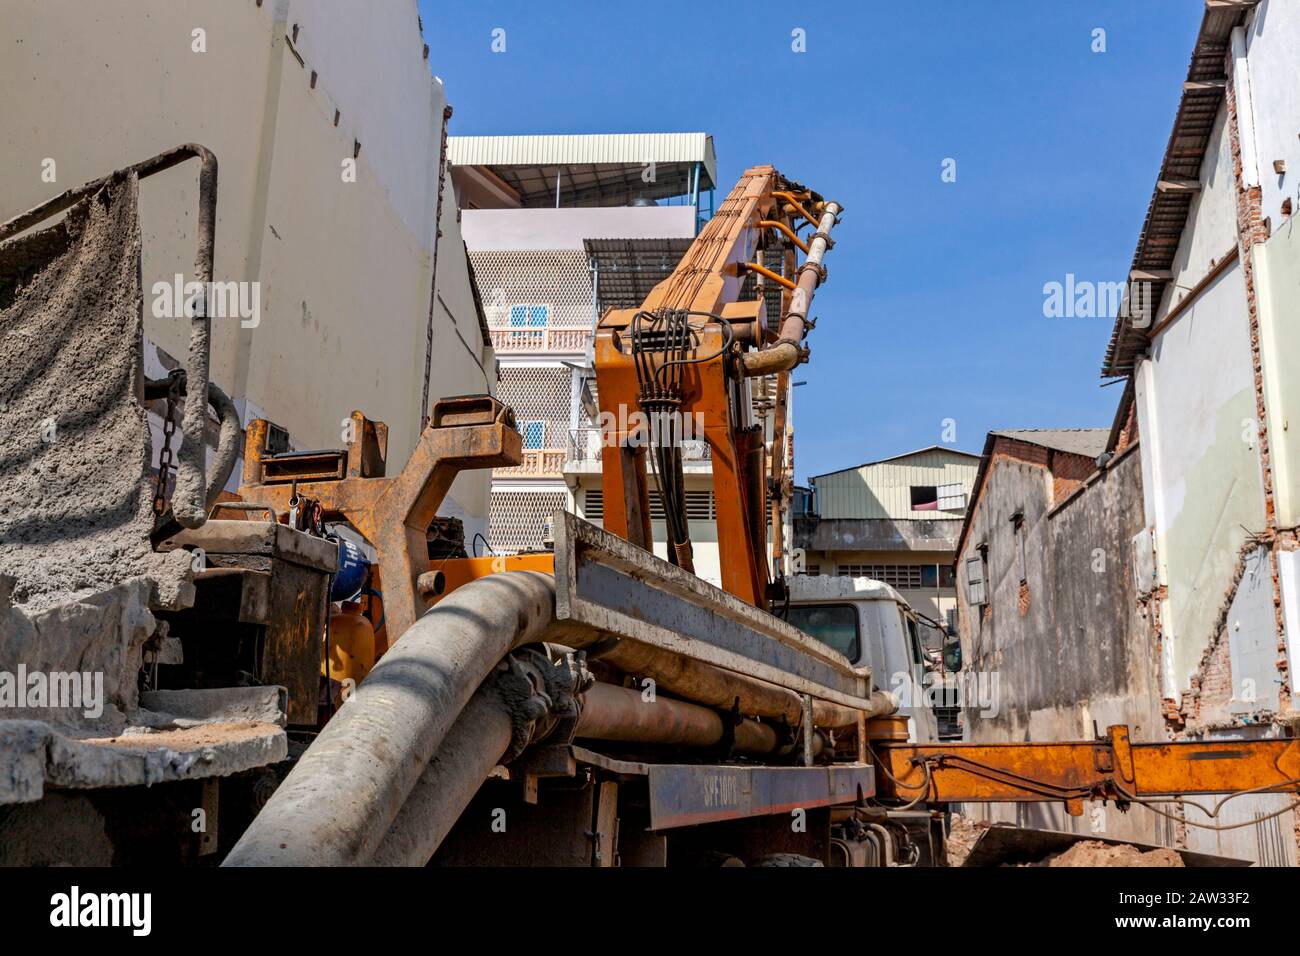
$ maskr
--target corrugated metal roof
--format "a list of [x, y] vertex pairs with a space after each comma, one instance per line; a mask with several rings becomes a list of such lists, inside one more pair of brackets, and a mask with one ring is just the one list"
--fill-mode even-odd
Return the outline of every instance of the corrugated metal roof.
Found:
[[870, 461], [861, 464], [814, 476], [813, 479], [844, 472], [852, 471], [872, 465], [896, 461], [934, 451], [942, 452], [966, 458], [979, 459], [980, 455], [976, 453], [966, 452], [943, 445], [935, 444], [884, 458]]
[[596, 287], [599, 308], [602, 313], [609, 308], [633, 308], [641, 305], [655, 285], [672, 273], [693, 240], [678, 237], [677, 239], [585, 239], [584, 245], [588, 255], [596, 267]]
[[998, 430], [990, 433], [994, 435], [1027, 442], [1067, 453], [1080, 455], [1091, 458], [1096, 458], [1106, 450], [1110, 429], [1106, 428], [1080, 428], [1078, 429], [1018, 429]]
[[[1190, 61], [1186, 83], [1133, 259], [1130, 271], [1155, 277], [1135, 280], [1150, 283], [1149, 306], [1153, 313], [1158, 309], [1170, 280], [1166, 276], [1174, 262], [1195, 194], [1185, 190], [1161, 190], [1161, 182], [1199, 181], [1200, 173], [1228, 79], [1225, 66], [1232, 30], [1243, 22], [1256, 0], [1239, 0], [1231, 5], [1207, 6]], [[1117, 317], [1108, 343], [1101, 372], [1102, 378], [1130, 375], [1141, 353], [1146, 350], [1150, 323], [1134, 323], [1122, 313]]]
[[448, 155], [450, 164], [465, 166], [523, 166], [626, 165], [690, 163], [702, 163], [701, 189], [712, 188], [716, 182], [716, 158], [712, 137], [704, 132], [682, 133], [466, 136], [448, 137]]

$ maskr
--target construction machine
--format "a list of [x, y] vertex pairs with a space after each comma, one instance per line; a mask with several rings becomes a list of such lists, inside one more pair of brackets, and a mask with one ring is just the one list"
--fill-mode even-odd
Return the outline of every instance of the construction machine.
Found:
[[[57, 744], [108, 753], [112, 760], [21, 764], [41, 771], [16, 802], [40, 802], [44, 790], [191, 786], [221, 826], [196, 853], [230, 865], [908, 865], [944, 862], [942, 810], [963, 802], [1058, 801], [1077, 814], [1088, 799], [1152, 805], [1184, 792], [1296, 791], [1300, 784], [1300, 742], [1134, 743], [1123, 726], [1094, 741], [1047, 744], [945, 744], [913, 732], [867, 655], [800, 629], [790, 615], [783, 513], [789, 493], [789, 373], [807, 359], [811, 309], [842, 207], [764, 165], [748, 169], [673, 271], [638, 308], [605, 312], [595, 329], [594, 364], [602, 422], [603, 528], [563, 511], [553, 517], [551, 548], [523, 555], [468, 557], [446, 547], [438, 508], [458, 472], [518, 463], [523, 444], [511, 410], [487, 394], [437, 401], [410, 460], [389, 476], [386, 426], [355, 412], [342, 449], [295, 450], [284, 430], [264, 418], [246, 422], [240, 490], [203, 500], [202, 430], [203, 399], [226, 408], [206, 380], [206, 314], [198, 308], [186, 404], [187, 470], [169, 508], [165, 473], [147, 548], [186, 561], [192, 590], [149, 605], [168, 626], [147, 632], [137, 711], [141, 729], [128, 757], [117, 738]], [[681, 442], [689, 433], [710, 446], [722, 587], [697, 577], [683, 490]], [[217, 751], [219, 767], [152, 756], [144, 725], [172, 755], [186, 732], [220, 723], [244, 745]], [[7, 240], [54, 211], [103, 195], [104, 180], [0, 227], [0, 268]], [[653, 555], [652, 486], [662, 504], [666, 558]], [[150, 381], [139, 397], [176, 397], [177, 388]], [[130, 756], [145, 760], [145, 780], [129, 776]], [[915, 647], [892, 647], [892, 651], [915, 664]], [[881, 639], [908, 641], [905, 625]]]

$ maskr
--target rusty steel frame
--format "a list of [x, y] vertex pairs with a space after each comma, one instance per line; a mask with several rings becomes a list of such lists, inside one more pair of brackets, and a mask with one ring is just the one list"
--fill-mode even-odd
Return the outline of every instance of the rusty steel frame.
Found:
[[647, 767], [651, 830], [660, 830], [804, 810], [857, 803], [874, 793], [876, 780], [872, 766], [843, 764], [820, 767], [775, 767], [710, 765], [654, 764]]
[[[517, 465], [522, 457], [522, 438], [515, 428], [511, 410], [490, 396], [467, 396], [442, 400], [434, 404], [432, 417], [401, 473], [395, 477], [358, 477], [355, 464], [342, 479], [267, 483], [263, 480], [266, 462], [265, 445], [269, 423], [261, 419], [248, 423], [244, 478], [239, 493], [244, 500], [268, 507], [279, 517], [288, 513], [293, 494], [320, 501], [327, 518], [344, 518], [375, 547], [384, 590], [385, 629], [391, 646], [431, 604], [417, 585], [421, 576], [431, 569], [426, 535], [451, 484], [461, 471]], [[359, 428], [353, 445], [364, 441], [367, 435]]]
[[878, 790], [883, 798], [934, 803], [973, 802], [1063, 802], [1070, 815], [1081, 815], [1083, 800], [1114, 800], [1119, 803], [1166, 798], [1189, 793], [1221, 794], [1247, 791], [1300, 793], [1300, 738], [1241, 741], [1188, 741], [1153, 743], [1132, 743], [1126, 725], [1108, 727], [1107, 736], [1094, 741], [1049, 743], [951, 744], [874, 743], [871, 748], [879, 769]]

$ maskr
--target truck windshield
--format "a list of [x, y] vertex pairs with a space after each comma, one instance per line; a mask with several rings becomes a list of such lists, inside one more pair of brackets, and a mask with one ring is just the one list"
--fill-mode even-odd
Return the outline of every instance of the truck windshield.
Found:
[[818, 604], [816, 605], [790, 606], [787, 619], [789, 623], [821, 642], [842, 653], [851, 661], [858, 660], [860, 645], [857, 607], [850, 605], [836, 605]]

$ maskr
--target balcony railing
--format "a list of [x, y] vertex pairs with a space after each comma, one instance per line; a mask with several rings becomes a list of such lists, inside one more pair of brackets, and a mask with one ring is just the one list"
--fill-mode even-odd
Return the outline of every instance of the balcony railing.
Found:
[[493, 477], [536, 477], [557, 478], [562, 476], [566, 457], [566, 449], [524, 449], [521, 465], [511, 467], [497, 468], [493, 470]]
[[591, 332], [590, 327], [570, 328], [530, 327], [507, 327], [489, 327], [493, 349], [499, 353], [531, 353], [535, 354], [563, 352], [580, 353], [585, 351]]
[[[598, 428], [590, 427], [575, 430], [570, 433], [567, 453], [568, 461], [576, 463], [600, 461], [602, 446], [602, 435]], [[707, 442], [699, 439], [681, 442], [684, 461], [704, 461], [711, 459], [711, 449]]]

